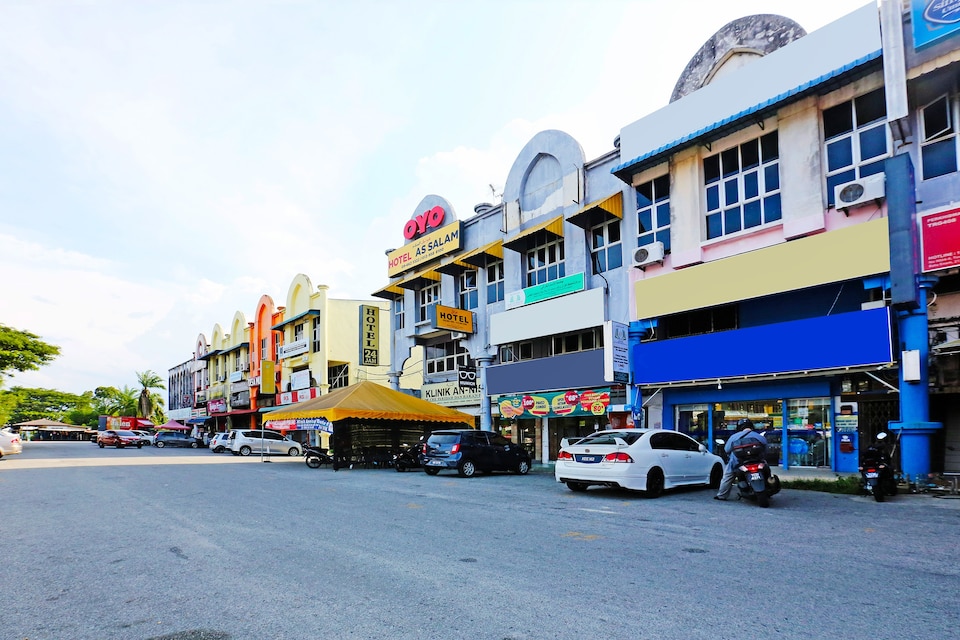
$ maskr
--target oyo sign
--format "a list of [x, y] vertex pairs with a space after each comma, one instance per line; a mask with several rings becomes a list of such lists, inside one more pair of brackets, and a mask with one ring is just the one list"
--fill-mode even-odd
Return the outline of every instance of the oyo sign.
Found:
[[445, 210], [439, 206], [434, 206], [433, 208], [407, 221], [404, 226], [403, 235], [407, 240], [411, 240], [426, 232], [429, 229], [436, 229], [441, 226], [445, 218]]

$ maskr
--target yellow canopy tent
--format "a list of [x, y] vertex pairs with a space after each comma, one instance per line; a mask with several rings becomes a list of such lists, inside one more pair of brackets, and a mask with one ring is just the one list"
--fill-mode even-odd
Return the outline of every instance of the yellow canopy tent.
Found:
[[386, 420], [464, 424], [470, 427], [474, 425], [474, 416], [402, 393], [369, 381], [362, 381], [353, 385], [333, 391], [327, 394], [270, 412], [266, 422], [302, 418], [324, 418], [332, 422], [344, 420]]

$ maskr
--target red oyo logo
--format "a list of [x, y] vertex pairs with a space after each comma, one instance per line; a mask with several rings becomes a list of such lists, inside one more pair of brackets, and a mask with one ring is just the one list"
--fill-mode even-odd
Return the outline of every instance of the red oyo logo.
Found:
[[439, 228], [442, 224], [445, 217], [445, 211], [441, 206], [436, 206], [431, 209], [407, 221], [404, 227], [403, 234], [406, 239], [410, 240], [424, 233], [428, 228], [433, 229]]

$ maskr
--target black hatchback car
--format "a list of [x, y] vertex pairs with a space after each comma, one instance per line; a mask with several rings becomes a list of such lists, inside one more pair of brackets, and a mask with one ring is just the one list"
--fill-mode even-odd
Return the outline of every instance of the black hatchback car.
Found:
[[531, 455], [522, 447], [515, 444], [510, 440], [495, 432], [468, 429], [434, 431], [427, 440], [423, 457], [424, 472], [433, 476], [445, 469], [456, 469], [461, 477], [473, 477], [477, 472], [486, 473], [494, 471], [509, 471], [524, 475], [531, 469]]
[[154, 446], [161, 448], [168, 446], [173, 447], [184, 447], [197, 448], [202, 445], [199, 440], [187, 434], [174, 431], [157, 432]]

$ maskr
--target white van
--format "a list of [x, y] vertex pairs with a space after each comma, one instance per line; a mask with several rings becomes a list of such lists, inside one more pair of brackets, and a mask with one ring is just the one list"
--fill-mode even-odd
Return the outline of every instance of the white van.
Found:
[[247, 456], [253, 453], [264, 453], [283, 455], [298, 456], [302, 455], [302, 448], [299, 443], [275, 431], [267, 430], [232, 430], [225, 446], [235, 455]]

